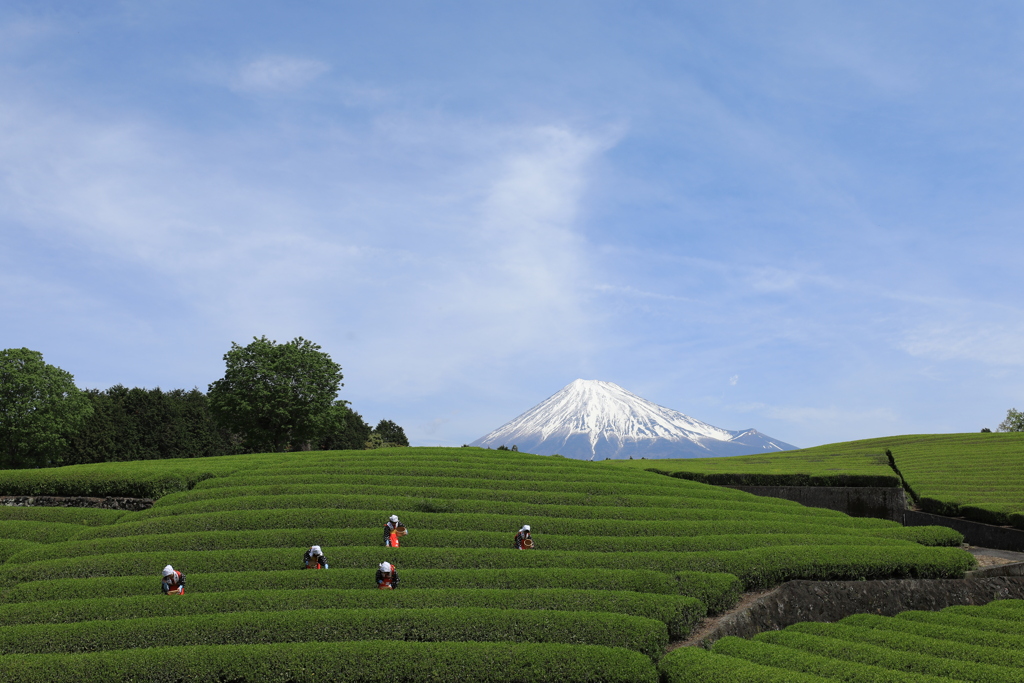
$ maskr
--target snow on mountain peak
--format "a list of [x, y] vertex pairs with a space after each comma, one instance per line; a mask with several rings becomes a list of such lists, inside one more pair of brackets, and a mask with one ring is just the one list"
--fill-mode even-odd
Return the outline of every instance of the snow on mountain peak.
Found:
[[[545, 454], [559, 453], [571, 457], [593, 459], [597, 457], [628, 457], [634, 454], [650, 457], [687, 457], [735, 454], [738, 447], [752, 453], [767, 450], [785, 450], [792, 447], [776, 440], [769, 446], [765, 437], [754, 430], [731, 431], [718, 428], [642, 398], [611, 382], [577, 379], [549, 398], [472, 444], [484, 447], [515, 444], [523, 451]], [[743, 441], [765, 441], [763, 448], [733, 442], [739, 437], [746, 437]]]

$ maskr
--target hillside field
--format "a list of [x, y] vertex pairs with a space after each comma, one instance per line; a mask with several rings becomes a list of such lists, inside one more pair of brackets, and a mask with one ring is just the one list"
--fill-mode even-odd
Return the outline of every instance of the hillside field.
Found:
[[[311, 452], [95, 465], [5, 473], [1, 494], [155, 496], [155, 507], [138, 513], [76, 508], [0, 507], [0, 681], [216, 681], [279, 680], [392, 681], [657, 681], [665, 646], [684, 637], [705, 614], [729, 609], [745, 590], [764, 588], [789, 579], [957, 578], [975, 565], [954, 531], [939, 527], [904, 528], [889, 521], [859, 518], [647, 472], [559, 458], [476, 449], [404, 448], [373, 451]], [[159, 595], [160, 568], [169, 563], [187, 575], [185, 596]], [[373, 572], [383, 560], [397, 565], [402, 585], [397, 591], [377, 591]], [[410, 530], [399, 548], [383, 548], [383, 523], [395, 513]], [[301, 570], [303, 550], [321, 544], [331, 569]], [[511, 539], [522, 524], [531, 524], [537, 550], [515, 551]]]
[[[950, 516], [962, 516], [975, 521], [1024, 529], [1024, 433], [971, 433], [963, 434], [906, 435], [846, 442], [793, 451], [722, 458], [659, 460], [608, 461], [607, 466], [658, 470], [676, 476], [722, 484], [726, 478], [744, 477], [752, 484], [839, 485], [871, 485], [870, 478], [887, 477], [899, 481], [885, 453], [889, 451], [913, 498], [923, 511]], [[843, 478], [857, 480], [852, 484], [840, 483]]]
[[891, 617], [868, 614], [853, 615], [834, 623], [803, 622], [778, 631], [763, 632], [750, 640], [729, 636], [716, 641], [710, 652], [699, 648], [679, 648], [662, 659], [661, 668], [668, 683], [732, 683], [736, 681], [757, 682], [868, 681], [902, 683], [964, 681], [999, 683], [1024, 682], [1024, 600], [999, 600], [983, 606], [953, 606], [936, 612], [910, 611]]

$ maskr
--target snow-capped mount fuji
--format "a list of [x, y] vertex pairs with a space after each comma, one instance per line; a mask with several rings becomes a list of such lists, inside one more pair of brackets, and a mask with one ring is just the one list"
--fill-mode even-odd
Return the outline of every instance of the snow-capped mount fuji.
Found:
[[549, 398], [492, 432], [469, 445], [481, 447], [516, 446], [519, 451], [545, 455], [559, 454], [576, 459], [675, 458], [730, 456], [789, 450], [796, 447], [764, 435], [753, 429], [734, 431], [718, 428], [644, 399], [610, 382], [577, 379]]

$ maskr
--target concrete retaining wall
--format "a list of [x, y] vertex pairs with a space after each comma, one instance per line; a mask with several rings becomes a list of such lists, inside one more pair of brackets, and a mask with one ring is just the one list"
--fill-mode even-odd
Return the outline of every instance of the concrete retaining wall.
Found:
[[0, 505], [9, 506], [76, 507], [86, 507], [136, 511], [147, 509], [153, 506], [153, 499], [116, 497], [67, 497], [45, 496], [0, 496]]
[[761, 597], [744, 609], [721, 618], [716, 626], [696, 643], [705, 647], [722, 637], [731, 635], [748, 638], [765, 631], [776, 630], [804, 621], [833, 622], [854, 614], [867, 613], [889, 616], [908, 610], [938, 610], [953, 605], [982, 605], [997, 599], [1024, 598], [1024, 577], [997, 577], [991, 578], [937, 580], [894, 580], [831, 582], [827, 581], [790, 581]]
[[906, 510], [900, 522], [905, 526], [915, 526], [938, 525], [950, 527], [963, 534], [966, 542], [971, 545], [987, 548], [1024, 552], [1024, 530], [1007, 527], [1002, 527], [956, 518], [916, 511]]
[[806, 486], [727, 486], [730, 488], [747, 492], [755, 495], [781, 498], [797, 502], [806, 506], [832, 509], [857, 517], [877, 517], [903, 523], [903, 515], [907, 507], [905, 494], [903, 488], [885, 487], [828, 487]]

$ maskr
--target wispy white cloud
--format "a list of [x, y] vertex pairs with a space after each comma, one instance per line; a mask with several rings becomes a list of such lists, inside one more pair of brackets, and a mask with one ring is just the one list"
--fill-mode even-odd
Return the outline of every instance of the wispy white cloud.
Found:
[[319, 60], [282, 55], [269, 55], [242, 65], [235, 74], [231, 84], [237, 90], [259, 93], [268, 93], [299, 90], [328, 72], [331, 66]]

